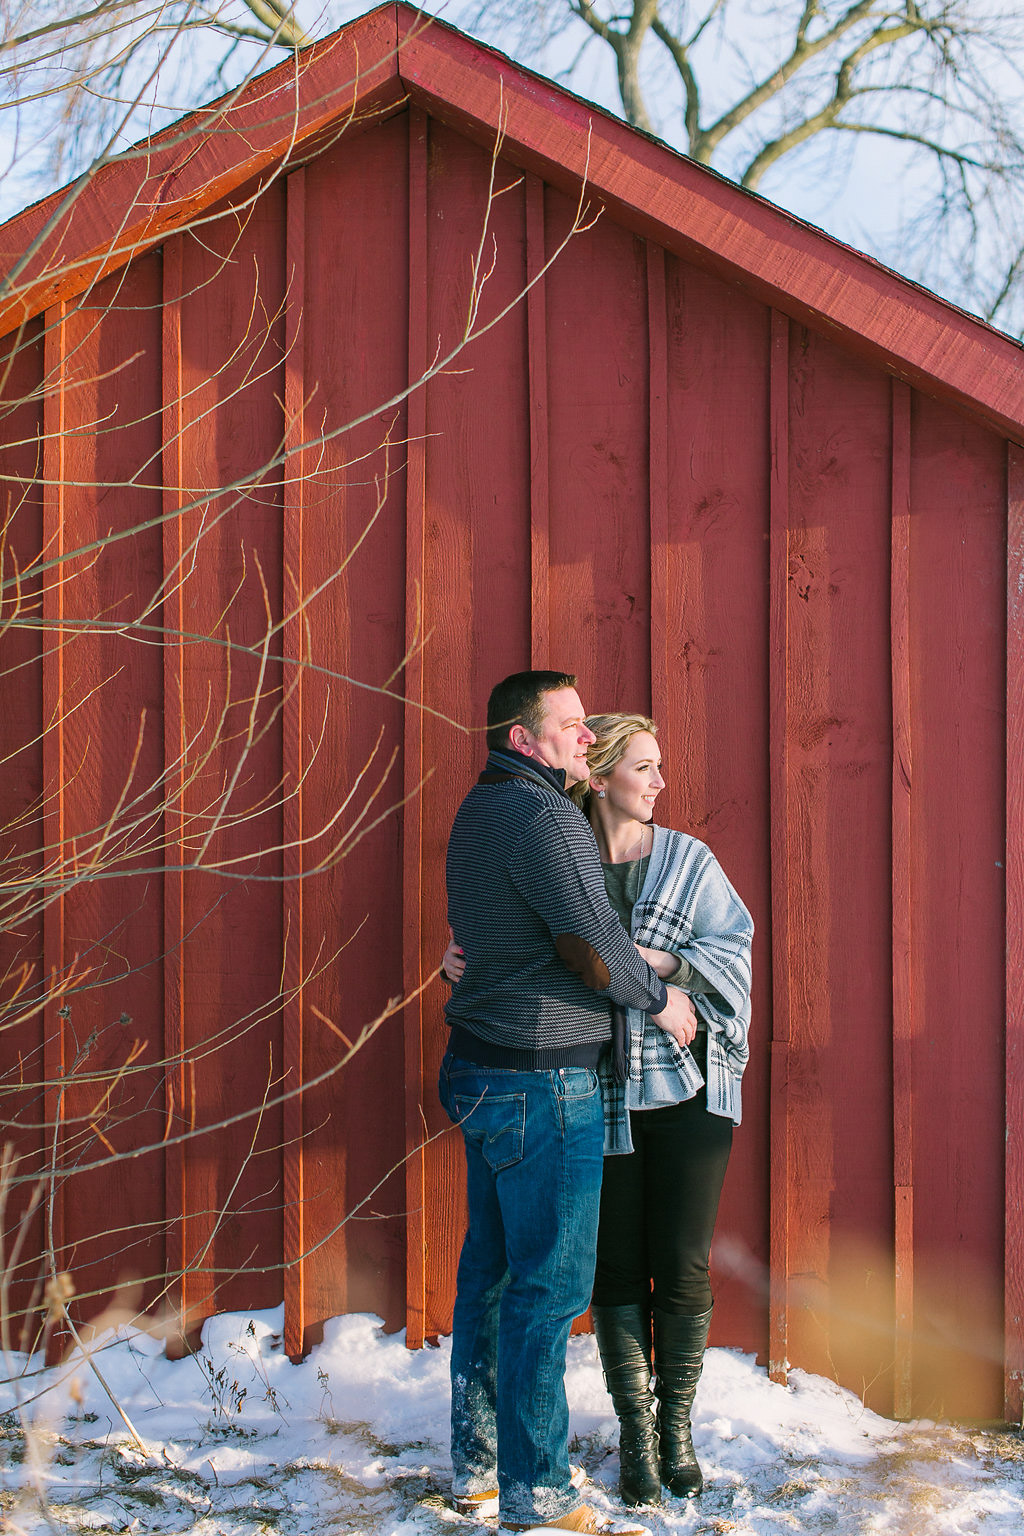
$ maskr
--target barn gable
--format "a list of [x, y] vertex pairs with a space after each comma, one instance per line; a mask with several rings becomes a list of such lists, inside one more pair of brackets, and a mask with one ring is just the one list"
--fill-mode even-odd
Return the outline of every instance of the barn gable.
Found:
[[[290, 1349], [338, 1310], [375, 1310], [419, 1340], [448, 1327], [459, 1221], [459, 1153], [433, 1097], [444, 989], [430, 974], [444, 946], [443, 851], [450, 818], [481, 756], [477, 726], [491, 682], [521, 665], [574, 665], [593, 707], [651, 709], [670, 769], [665, 820], [709, 840], [756, 916], [756, 996], [750, 1087], [718, 1232], [716, 1340], [839, 1377], [884, 1410], [993, 1416], [1019, 1410], [1022, 1276], [1020, 791], [1021, 349], [1004, 336], [440, 24], [386, 5], [95, 179], [48, 235], [61, 193], [0, 229], [0, 250], [37, 250], [5, 300], [12, 546], [29, 578], [2, 688], [25, 779], [7, 788], [23, 859], [61, 848], [55, 899], [30, 912], [14, 948], [59, 984], [27, 1021], [46, 1110], [77, 1169], [55, 1211], [58, 1246], [98, 1293], [124, 1268], [173, 1284], [187, 1315], [284, 1299]], [[148, 1148], [128, 1164], [76, 1139], [94, 1090], [54, 1088], [110, 999], [146, 1028], [133, 1076], [119, 1076], [124, 1045], [101, 1033], [96, 1070], [119, 1082], [107, 1144]], [[131, 766], [133, 829], [104, 881], [81, 879], [79, 851], [115, 811]], [[136, 1233], [130, 1265], [106, 1227], [112, 1187]], [[339, 1069], [362, 1025], [381, 1019], [371, 1038]], [[101, 989], [76, 986], [83, 953]]]

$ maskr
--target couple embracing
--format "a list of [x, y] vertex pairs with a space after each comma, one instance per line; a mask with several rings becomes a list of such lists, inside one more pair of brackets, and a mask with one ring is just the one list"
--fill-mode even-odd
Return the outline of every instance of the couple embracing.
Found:
[[703, 1483], [690, 1435], [690, 1414], [711, 1320], [708, 1256], [747, 1056], [752, 922], [706, 845], [653, 824], [654, 804], [664, 785], [654, 722], [640, 715], [585, 715], [572, 674], [532, 670], [497, 684], [487, 706], [487, 765], [456, 815], [448, 847], [447, 890], [452, 939], [442, 967], [453, 988], [446, 1012], [451, 1036], [439, 1078], [442, 1104], [465, 1138], [469, 1222], [458, 1271], [451, 1358], [453, 1497], [459, 1513], [482, 1516], [499, 1510], [502, 1530], [523, 1531], [539, 1526], [588, 1533], [608, 1529], [578, 1491], [585, 1475], [569, 1464], [564, 1364], [571, 1322], [591, 1304], [605, 1378], [620, 1424], [620, 1492], [629, 1506], [660, 1502], [663, 1482], [676, 1495], [698, 1494]]

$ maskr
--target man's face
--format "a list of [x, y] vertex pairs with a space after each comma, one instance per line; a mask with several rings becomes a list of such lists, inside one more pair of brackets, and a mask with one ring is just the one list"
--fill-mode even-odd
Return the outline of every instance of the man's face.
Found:
[[586, 751], [597, 739], [584, 723], [585, 712], [576, 690], [566, 686], [543, 694], [546, 712], [536, 735], [522, 726], [514, 728], [513, 743], [525, 756], [533, 756], [548, 767], [565, 772], [567, 787], [588, 777]]

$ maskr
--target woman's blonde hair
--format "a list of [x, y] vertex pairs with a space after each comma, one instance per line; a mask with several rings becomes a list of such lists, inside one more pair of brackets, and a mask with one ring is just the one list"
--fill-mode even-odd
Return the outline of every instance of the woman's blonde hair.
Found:
[[639, 732], [647, 732], [657, 737], [657, 727], [654, 721], [640, 714], [610, 713], [587, 717], [585, 723], [598, 739], [587, 751], [588, 779], [572, 786], [569, 792], [576, 804], [584, 810], [591, 793], [588, 777], [594, 775], [604, 776], [611, 772], [622, 758], [632, 737]]

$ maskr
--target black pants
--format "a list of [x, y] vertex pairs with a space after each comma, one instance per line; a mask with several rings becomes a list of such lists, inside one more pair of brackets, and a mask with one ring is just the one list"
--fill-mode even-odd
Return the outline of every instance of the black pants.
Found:
[[670, 1313], [693, 1315], [709, 1310], [713, 1300], [707, 1271], [710, 1247], [734, 1130], [730, 1120], [708, 1113], [704, 1088], [691, 1100], [663, 1108], [631, 1112], [633, 1154], [605, 1157], [601, 1198], [594, 1305], [652, 1305]]

